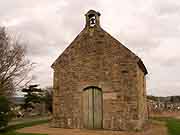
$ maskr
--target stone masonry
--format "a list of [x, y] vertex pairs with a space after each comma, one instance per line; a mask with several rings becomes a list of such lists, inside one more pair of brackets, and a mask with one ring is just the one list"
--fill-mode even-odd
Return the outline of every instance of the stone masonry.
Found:
[[[93, 10], [90, 10], [86, 15], [86, 26], [74, 40], [56, 60], [51, 67], [54, 69], [54, 78], [53, 112], [53, 118], [51, 124], [52, 127], [70, 128], [84, 128], [83, 121], [83, 100], [82, 96], [84, 87], [95, 86], [102, 90], [103, 100], [103, 119], [102, 123], [103, 129], [118, 130], [133, 130], [141, 129], [147, 119], [146, 89], [145, 76], [147, 71], [141, 59], [132, 52], [100, 27], [100, 13]], [[95, 20], [90, 20], [90, 15], [94, 16]]]

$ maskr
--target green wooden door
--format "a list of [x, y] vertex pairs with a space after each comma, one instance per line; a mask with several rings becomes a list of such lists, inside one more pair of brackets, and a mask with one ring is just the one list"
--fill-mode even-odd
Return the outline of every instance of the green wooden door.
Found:
[[99, 89], [94, 87], [90, 87], [92, 88], [85, 89], [83, 93], [83, 110], [84, 114], [83, 118], [84, 122], [84, 127], [87, 128], [91, 128], [89, 129], [96, 128], [94, 129], [101, 128], [102, 128], [102, 91]]

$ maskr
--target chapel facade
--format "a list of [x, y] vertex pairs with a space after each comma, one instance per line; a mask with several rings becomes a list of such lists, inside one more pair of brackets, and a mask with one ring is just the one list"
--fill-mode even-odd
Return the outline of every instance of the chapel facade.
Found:
[[145, 77], [148, 72], [141, 59], [116, 39], [101, 28], [100, 23], [100, 13], [90, 9], [85, 15], [86, 21], [85, 27], [65, 50], [56, 60], [52, 65], [54, 72], [53, 89], [54, 87], [53, 98], [53, 117], [51, 123], [51, 127], [72, 128], [104, 129], [117, 130], [134, 130], [142, 128], [147, 119], [146, 87], [146, 82]]

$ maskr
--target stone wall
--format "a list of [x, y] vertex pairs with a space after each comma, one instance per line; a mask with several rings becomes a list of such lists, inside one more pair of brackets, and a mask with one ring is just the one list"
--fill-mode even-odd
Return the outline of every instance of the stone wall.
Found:
[[140, 68], [139, 67], [138, 65], [137, 67], [137, 72], [138, 76], [137, 74], [138, 91], [138, 111], [139, 117], [138, 115], [139, 121], [139, 125], [144, 124], [144, 123], [148, 118], [147, 102], [146, 91], [146, 79], [144, 74]]

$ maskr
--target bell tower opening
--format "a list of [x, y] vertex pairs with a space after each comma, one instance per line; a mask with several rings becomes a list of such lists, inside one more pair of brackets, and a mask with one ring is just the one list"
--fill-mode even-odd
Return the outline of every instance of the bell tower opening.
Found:
[[94, 14], [90, 14], [88, 15], [90, 27], [94, 27], [96, 23], [96, 18]]

